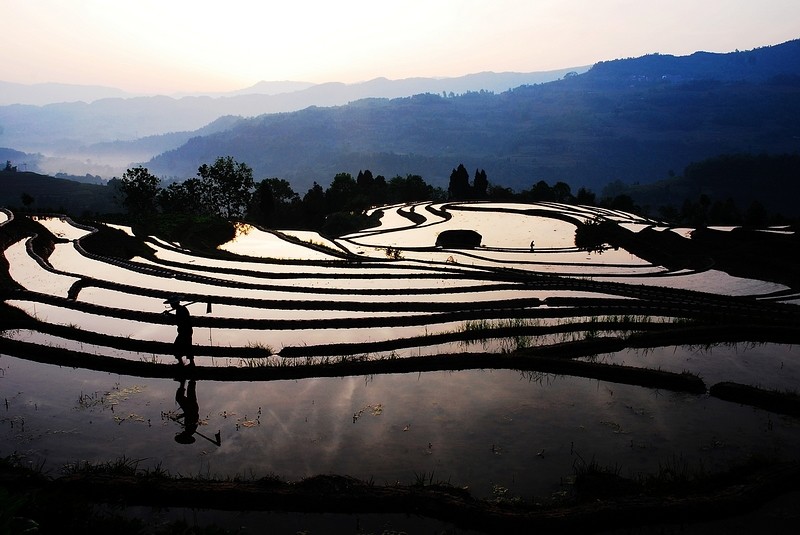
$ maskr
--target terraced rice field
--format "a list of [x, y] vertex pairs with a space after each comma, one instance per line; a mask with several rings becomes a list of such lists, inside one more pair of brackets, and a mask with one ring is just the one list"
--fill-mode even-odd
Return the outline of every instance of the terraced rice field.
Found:
[[[667, 269], [621, 248], [589, 252], [574, 247], [576, 226], [596, 217], [613, 220], [634, 233], [651, 228], [690, 240], [689, 231], [616, 211], [551, 203], [419, 203], [383, 208], [380, 226], [332, 240], [311, 232], [280, 232], [239, 225], [236, 239], [220, 247], [220, 254], [205, 255], [153, 236], [145, 239], [153, 255], [123, 259], [91, 254], [80, 243], [95, 230], [58, 217], [35, 218], [60, 240], [46, 259], [35, 254], [27, 236], [8, 244], [3, 253], [13, 285], [2, 294], [5, 304], [37, 321], [2, 332], [0, 366], [6, 409], [0, 420], [0, 456], [19, 452], [54, 469], [83, 459], [98, 462], [124, 456], [183, 475], [262, 477], [271, 473], [292, 480], [323, 473], [345, 474], [379, 483], [412, 482], [421, 476], [469, 487], [476, 496], [489, 497], [503, 489], [526, 500], [567, 491], [574, 465], [592, 459], [622, 467], [623, 474], [653, 473], [666, 461], [717, 469], [760, 452], [796, 461], [800, 430], [793, 417], [723, 401], [695, 388], [647, 387], [642, 380], [619, 380], [589, 369], [559, 370], [531, 360], [545, 355], [586, 364], [616, 363], [639, 369], [697, 373], [706, 386], [730, 380], [771, 389], [795, 389], [800, 377], [800, 362], [789, 332], [797, 327], [797, 289], [766, 281], [731, 276], [712, 267]], [[176, 328], [164, 302], [172, 294], [192, 303], [196, 368], [190, 371], [176, 366], [171, 350]], [[193, 445], [177, 444], [172, 437], [182, 429], [175, 397], [181, 380], [195, 383], [201, 424]], [[480, 248], [436, 247], [442, 231], [470, 229], [482, 235]], [[674, 334], [682, 324], [703, 327], [701, 333]], [[635, 337], [662, 332], [674, 333], [664, 341]], [[3, 226], [24, 215], [1, 212]], [[753, 323], [777, 328], [778, 333], [751, 330]], [[596, 345], [606, 339], [620, 345]]]

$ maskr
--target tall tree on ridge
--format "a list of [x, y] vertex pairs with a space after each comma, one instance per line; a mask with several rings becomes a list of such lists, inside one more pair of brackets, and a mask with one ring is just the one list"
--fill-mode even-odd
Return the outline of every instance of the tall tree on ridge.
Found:
[[156, 197], [159, 190], [160, 183], [160, 179], [150, 173], [148, 169], [138, 165], [137, 167], [126, 170], [119, 182], [119, 186], [123, 196], [122, 202], [128, 213], [135, 217], [146, 217], [156, 213]]
[[215, 208], [218, 215], [230, 219], [243, 217], [252, 195], [254, 184], [252, 169], [246, 164], [237, 162], [230, 156], [217, 158], [213, 165], [203, 164], [198, 170], [198, 175], [208, 186], [209, 204]]
[[469, 198], [470, 194], [469, 174], [463, 164], [459, 164], [457, 168], [452, 170], [449, 183], [448, 190], [449, 198], [452, 200], [461, 200]]
[[482, 169], [480, 170], [476, 169], [473, 182], [473, 197], [477, 199], [484, 199], [487, 197], [488, 187], [489, 185], [486, 172]]

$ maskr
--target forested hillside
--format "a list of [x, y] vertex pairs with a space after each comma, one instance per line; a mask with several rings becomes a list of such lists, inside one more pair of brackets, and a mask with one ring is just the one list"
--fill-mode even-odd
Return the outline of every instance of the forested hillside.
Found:
[[796, 151], [800, 110], [800, 40], [777, 46], [727, 54], [698, 54], [684, 57], [656, 56], [600, 63], [584, 74], [568, 76], [556, 82], [522, 87], [500, 94], [473, 92], [458, 96], [423, 94], [408, 98], [360, 100], [345, 106], [323, 108], [313, 107], [293, 113], [265, 115], [244, 120], [230, 130], [189, 140], [184, 146], [156, 157], [146, 165], [156, 174], [189, 177], [200, 163], [226, 153], [252, 165], [256, 175], [285, 177], [300, 191], [339, 172], [368, 168], [383, 175], [419, 174], [438, 186], [444, 185], [454, 162], [487, 169], [490, 181], [521, 190], [540, 180], [599, 189], [611, 181], [651, 182], [680, 172], [687, 164], [728, 152], [779, 153]]
[[121, 210], [121, 206], [116, 201], [117, 192], [114, 186], [85, 183], [28, 172], [0, 168], [0, 207], [9, 207], [17, 209], [22, 207], [39, 212], [52, 212], [64, 214], [80, 215], [86, 213], [107, 213]]

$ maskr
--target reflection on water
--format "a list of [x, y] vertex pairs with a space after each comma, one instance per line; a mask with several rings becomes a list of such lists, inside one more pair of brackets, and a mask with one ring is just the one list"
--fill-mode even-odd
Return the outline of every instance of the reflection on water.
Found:
[[196, 394], [196, 380], [189, 380], [188, 392], [186, 388], [186, 379], [181, 379], [176, 394], [176, 400], [182, 412], [174, 417], [174, 420], [180, 422], [184, 429], [175, 435], [175, 441], [182, 444], [190, 444], [195, 442], [194, 434], [197, 432], [199, 421], [199, 407]]
[[[663, 287], [707, 292], [719, 295], [746, 296], [761, 296], [788, 290], [787, 286], [772, 282], [736, 277], [721, 271], [713, 269], [696, 273], [690, 272], [677, 272], [673, 275], [658, 277], [658, 286]], [[644, 279], [639, 279], [635, 277], [612, 277], [595, 276], [595, 280], [633, 284], [645, 283]]]
[[664, 370], [679, 373], [690, 370], [700, 376], [709, 386], [719, 382], [730, 381], [750, 385], [755, 385], [766, 390], [795, 391], [800, 383], [800, 347], [768, 343], [760, 344], [741, 343], [731, 345], [666, 347], [641, 350], [632, 349], [600, 356], [599, 361]]
[[[181, 399], [192, 400], [192, 382], [138, 378], [41, 365], [5, 356], [0, 358], [6, 407], [0, 406], [0, 456], [18, 452], [52, 470], [80, 460], [103, 462], [120, 457], [143, 459], [141, 467], [160, 465], [172, 474], [257, 477], [273, 474], [291, 480], [324, 473], [347, 474], [378, 483], [413, 483], [420, 474], [470, 488], [476, 496], [490, 497], [493, 485], [505, 486], [511, 494], [526, 497], [557, 492], [578, 458], [622, 467], [622, 476], [657, 471], [659, 464], [680, 458], [693, 465], [715, 470], [755, 453], [794, 457], [800, 433], [796, 420], [703, 396], [664, 392], [592, 380], [508, 371], [465, 371], [248, 383], [206, 381], [194, 385], [197, 407], [195, 442], [187, 444], [172, 439], [182, 430], [173, 416], [188, 412]], [[714, 354], [723, 359], [725, 348]], [[714, 363], [723, 370], [726, 361]]]
[[9, 274], [13, 280], [26, 289], [59, 296], [66, 297], [72, 285], [80, 279], [73, 277], [52, 272], [44, 269], [27, 253], [26, 240], [22, 239], [7, 248], [4, 253], [9, 262]]
[[[575, 225], [558, 219], [510, 213], [493, 212], [489, 218], [486, 211], [467, 212], [461, 211], [452, 211], [453, 217], [448, 221], [442, 221], [433, 225], [422, 225], [412, 228], [407, 228], [410, 223], [406, 218], [406, 225], [395, 232], [387, 231], [378, 234], [369, 229], [363, 232], [343, 237], [344, 239], [360, 245], [377, 246], [400, 245], [404, 247], [431, 247], [435, 245], [437, 237], [442, 231], [467, 228], [477, 231], [482, 237], [481, 245], [485, 247], [495, 247], [529, 249], [530, 240], [535, 240], [537, 247], [548, 248], [574, 248]], [[507, 231], [515, 228], [514, 232]]]
[[336, 259], [333, 255], [326, 254], [315, 249], [287, 241], [278, 233], [266, 232], [247, 224], [241, 224], [236, 226], [236, 235], [234, 239], [220, 246], [218, 249], [245, 256], [269, 258], [327, 260]]
[[37, 221], [50, 231], [54, 236], [72, 241], [88, 235], [91, 231], [85, 228], [80, 228], [74, 225], [70, 218], [62, 217], [34, 217], [32, 218]]
[[[466, 371], [262, 382], [193, 381], [187, 367], [176, 367], [177, 380], [147, 379], [39, 364], [0, 355], [0, 380], [5, 404], [0, 406], [0, 455], [19, 453], [53, 471], [76, 461], [104, 462], [120, 458], [141, 459], [142, 468], [159, 466], [177, 476], [258, 477], [274, 474], [292, 481], [315, 474], [345, 474], [380, 484], [413, 483], [421, 478], [469, 487], [476, 496], [489, 497], [496, 485], [525, 498], [559, 492], [578, 461], [619, 466], [626, 477], [679, 461], [713, 470], [758, 453], [785, 458], [796, 458], [800, 428], [796, 420], [703, 396], [665, 392], [586, 379], [509, 371]], [[62, 300], [20, 295], [6, 302], [41, 320], [136, 340], [170, 342], [175, 338], [175, 323], [132, 319], [161, 313], [166, 295], [180, 293], [200, 300], [196, 306], [193, 346], [270, 347], [381, 341], [464, 330], [467, 321], [437, 315], [419, 304], [466, 303], [491, 308], [489, 302], [531, 298], [527, 307], [545, 312], [542, 322], [557, 322], [570, 307], [535, 300], [558, 297], [612, 298], [611, 288], [574, 290], [521, 283], [497, 287], [496, 267], [624, 283], [698, 289], [719, 294], [762, 296], [785, 288], [775, 284], [732, 277], [715, 270], [670, 272], [621, 250], [593, 256], [573, 248], [574, 223], [519, 213], [532, 205], [507, 204], [470, 211], [452, 208], [450, 221], [415, 204], [414, 212], [426, 221], [415, 226], [395, 208], [388, 209], [379, 230], [364, 230], [335, 243], [376, 257], [373, 263], [299, 264], [204, 258], [155, 239], [156, 258], [128, 264], [84, 256], [74, 243], [58, 243], [49, 259], [54, 271], [30, 257], [23, 241], [4, 250], [11, 276], [24, 287]], [[598, 360], [701, 374], [708, 384], [730, 380], [770, 388], [793, 389], [800, 379], [797, 349], [774, 344], [761, 346], [722, 346], [701, 350], [685, 347], [623, 352], [599, 356]], [[89, 345], [57, 335], [18, 330], [1, 336], [127, 359], [160, 362], [173, 357]], [[370, 356], [399, 356], [467, 351], [508, 351], [532, 342], [524, 336], [409, 348]], [[280, 258], [319, 258], [327, 255], [268, 233], [251, 230], [250, 245]], [[484, 247], [472, 250], [429, 249], [442, 229], [473, 227], [484, 236]], [[581, 220], [599, 214], [641, 229], [652, 223], [615, 211], [548, 204], [536, 204], [537, 214], [550, 210]], [[298, 323], [280, 326], [277, 320], [331, 320], [348, 317], [358, 321], [342, 328]], [[66, 221], [49, 221], [47, 227], [69, 238], [86, 232], [69, 228]], [[200, 321], [206, 300], [215, 304], [211, 320], [253, 319], [253, 323]], [[198, 355], [198, 366], [236, 366], [242, 363]], [[386, 261], [385, 246], [401, 243], [401, 260]], [[535, 343], [558, 343], [560, 336], [582, 336], [579, 332], [538, 337]], [[382, 322], [391, 315], [409, 317], [409, 322]]]
[[200, 423], [200, 412], [197, 394], [197, 381], [193, 379], [188, 379], [188, 386], [186, 376], [175, 379], [180, 383], [175, 394], [175, 400], [178, 405], [180, 412], [176, 413], [172, 411], [162, 413], [162, 419], [166, 418], [181, 424], [182, 430], [176, 434], [174, 438], [177, 443], [186, 445], [195, 443], [196, 439], [195, 435], [217, 446], [221, 446], [221, 432], [219, 431], [215, 434], [213, 439], [198, 430]]

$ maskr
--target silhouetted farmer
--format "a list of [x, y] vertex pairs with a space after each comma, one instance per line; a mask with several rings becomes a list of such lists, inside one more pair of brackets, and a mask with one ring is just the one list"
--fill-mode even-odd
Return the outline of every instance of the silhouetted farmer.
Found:
[[[170, 297], [165, 303], [170, 305], [176, 316], [177, 332], [177, 336], [174, 342], [174, 354], [179, 363], [183, 364], [182, 357], [186, 356], [190, 365], [194, 365], [194, 358], [192, 346], [192, 338], [193, 330], [191, 322], [191, 317], [186, 306], [182, 305], [177, 297]], [[166, 314], [171, 311], [165, 311]]]
[[183, 413], [175, 418], [177, 419], [183, 418], [183, 422], [184, 430], [175, 435], [175, 441], [182, 444], [190, 444], [195, 442], [194, 434], [197, 430], [199, 421], [199, 407], [196, 395], [196, 380], [189, 380], [188, 392], [185, 387], [185, 379], [181, 379], [179, 387], [176, 393], [176, 400]]

